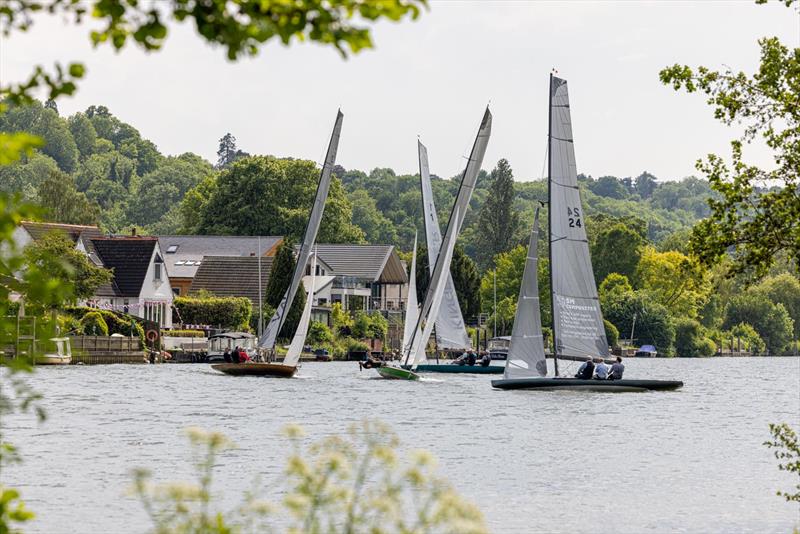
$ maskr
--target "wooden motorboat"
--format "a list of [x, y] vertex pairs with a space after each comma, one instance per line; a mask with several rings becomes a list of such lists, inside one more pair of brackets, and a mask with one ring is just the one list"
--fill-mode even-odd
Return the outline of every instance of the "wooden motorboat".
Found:
[[212, 364], [211, 368], [223, 373], [234, 376], [268, 376], [290, 378], [297, 372], [298, 367], [293, 365], [286, 365], [277, 363], [249, 362], [236, 364], [230, 363]]

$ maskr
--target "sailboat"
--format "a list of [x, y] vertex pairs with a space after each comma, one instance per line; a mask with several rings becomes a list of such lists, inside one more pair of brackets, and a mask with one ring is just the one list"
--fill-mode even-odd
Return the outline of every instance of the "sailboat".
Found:
[[[343, 118], [341, 111], [337, 111], [337, 115], [322, 168], [312, 209], [298, 256], [291, 282], [284, 296], [266, 327], [259, 340], [259, 348], [274, 357], [277, 337], [286, 320], [287, 315], [294, 299], [312, 252], [323, 215], [324, 209], [330, 186], [332, 171], [335, 165]], [[291, 377], [298, 371], [299, 353], [295, 354], [291, 349], [286, 355], [282, 363], [264, 362], [254, 362], [243, 364], [216, 364], [211, 367], [221, 372], [232, 375]], [[300, 336], [305, 339], [306, 331], [302, 331], [302, 320], [292, 340]], [[306, 301], [306, 306], [310, 319], [310, 308], [313, 295], [312, 291]], [[304, 328], [308, 329], [308, 319]], [[311, 284], [313, 291], [313, 276]], [[301, 349], [303, 341], [299, 342]], [[312, 276], [316, 273], [312, 269]]]
[[[443, 298], [439, 313], [435, 320], [435, 338], [437, 349], [448, 351], [459, 351], [472, 350], [472, 342], [467, 332], [451, 273], [447, 270]], [[423, 209], [423, 215], [429, 263], [431, 274], [440, 250], [442, 239], [432, 189], [427, 148], [418, 140], [418, 152]], [[463, 365], [441, 364], [424, 361], [417, 367], [420, 372], [432, 372], [489, 374], [502, 373], [504, 369], [500, 366], [485, 367], [478, 365], [469, 366]]]
[[605, 358], [609, 355], [604, 324], [592, 268], [578, 184], [566, 80], [550, 75], [550, 87], [548, 162], [548, 183], [550, 278], [554, 344], [553, 354], [555, 378], [547, 378], [539, 308], [537, 275], [538, 265], [538, 208], [535, 216], [503, 380], [492, 380], [492, 387], [503, 389], [584, 389], [603, 391], [633, 391], [678, 389], [684, 384], [679, 381], [645, 380], [588, 380], [559, 377], [558, 358]]
[[404, 348], [404, 358], [403, 365], [406, 369], [389, 366], [378, 367], [378, 373], [385, 378], [418, 379], [418, 375], [414, 371], [425, 358], [425, 348], [434, 326], [446, 289], [446, 275], [449, 275], [454, 246], [463, 223], [464, 217], [476, 183], [491, 133], [492, 116], [487, 106], [483, 117], [466, 166], [462, 174], [458, 192], [452, 209], [444, 239], [432, 270], [429, 284], [414, 327], [410, 344]]

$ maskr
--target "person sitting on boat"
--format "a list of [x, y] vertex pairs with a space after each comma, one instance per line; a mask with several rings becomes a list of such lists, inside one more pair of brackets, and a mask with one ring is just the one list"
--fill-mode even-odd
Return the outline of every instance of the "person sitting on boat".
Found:
[[575, 378], [580, 379], [590, 379], [593, 377], [595, 366], [591, 357], [587, 357], [586, 361], [582, 364], [575, 376]]
[[232, 361], [229, 350], [227, 347], [224, 351], [223, 356], [225, 362], [227, 363], [231, 363]]
[[475, 353], [471, 349], [467, 355], [467, 365], [471, 366], [475, 365], [477, 361], [477, 357]]
[[381, 361], [374, 357], [368, 354], [363, 361], [359, 361], [360, 368], [365, 368], [369, 369], [381, 367]]
[[595, 378], [602, 380], [608, 379], [609, 367], [602, 358], [598, 358], [597, 362], [595, 366]]
[[491, 359], [488, 352], [483, 352], [480, 362], [480, 365], [484, 367], [488, 367], [490, 365]]
[[244, 363], [252, 360], [251, 359], [243, 348], [237, 346], [234, 353], [233, 358], [238, 363]]
[[451, 362], [452, 364], [461, 366], [466, 365], [467, 357], [467, 353], [465, 352]]
[[616, 362], [611, 365], [610, 372], [608, 376], [608, 380], [618, 380], [622, 379], [625, 368], [622, 362], [622, 358], [617, 355]]

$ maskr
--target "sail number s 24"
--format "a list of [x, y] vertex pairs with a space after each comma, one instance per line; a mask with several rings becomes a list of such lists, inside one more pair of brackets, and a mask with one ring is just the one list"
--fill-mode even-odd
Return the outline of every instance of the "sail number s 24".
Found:
[[580, 208], [573, 208], [567, 207], [568, 220], [570, 228], [578, 227], [578, 228], [582, 227], [581, 216]]

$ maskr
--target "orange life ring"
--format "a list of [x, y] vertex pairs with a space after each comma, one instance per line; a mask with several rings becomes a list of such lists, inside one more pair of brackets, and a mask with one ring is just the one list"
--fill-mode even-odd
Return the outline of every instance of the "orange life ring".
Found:
[[158, 338], [158, 335], [157, 331], [153, 330], [148, 330], [146, 334], [146, 337], [148, 341], [153, 342]]

